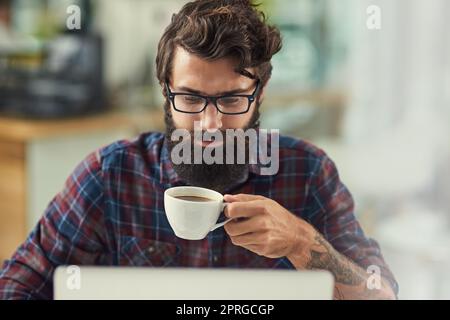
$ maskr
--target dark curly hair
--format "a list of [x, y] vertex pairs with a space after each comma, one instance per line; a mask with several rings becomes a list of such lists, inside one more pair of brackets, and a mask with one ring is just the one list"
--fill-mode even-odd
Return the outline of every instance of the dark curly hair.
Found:
[[[209, 60], [215, 60], [227, 57], [237, 58], [236, 72], [251, 78], [258, 78], [264, 86], [271, 76], [272, 69], [271, 60], [272, 56], [280, 50], [282, 45], [280, 33], [276, 27], [268, 25], [264, 13], [257, 9], [258, 5], [249, 0], [198, 0], [186, 3], [178, 13], [173, 15], [171, 22], [160, 39], [156, 60], [156, 71], [158, 80], [161, 84], [170, 79], [172, 66], [173, 55], [177, 46], [181, 46], [187, 51]], [[253, 66], [256, 71], [255, 75], [245, 70]]]

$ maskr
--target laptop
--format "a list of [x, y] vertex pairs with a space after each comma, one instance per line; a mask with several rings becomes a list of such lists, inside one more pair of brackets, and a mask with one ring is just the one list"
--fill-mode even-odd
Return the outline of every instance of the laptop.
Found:
[[324, 271], [304, 271], [269, 269], [216, 269], [194, 268], [152, 268], [130, 267], [89, 267], [68, 266], [57, 268], [54, 275], [54, 299], [59, 300], [329, 300], [333, 298], [334, 279], [330, 272]]

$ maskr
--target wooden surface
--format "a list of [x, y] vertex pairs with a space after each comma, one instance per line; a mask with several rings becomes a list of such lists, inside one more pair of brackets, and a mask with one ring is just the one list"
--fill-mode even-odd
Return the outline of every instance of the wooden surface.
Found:
[[25, 159], [25, 151], [24, 144], [20, 143], [5, 142], [0, 140], [0, 265], [4, 259], [10, 257], [20, 243], [24, 242], [26, 235], [26, 182]]
[[36, 120], [0, 117], [0, 268], [4, 259], [9, 259], [18, 246], [25, 241], [27, 234], [27, 214], [29, 206], [27, 202], [30, 183], [30, 172], [27, 172], [29, 157], [27, 153], [30, 144], [49, 139], [67, 136], [67, 139], [72, 140], [79, 136], [84, 136], [104, 132], [117, 132], [122, 129], [129, 130], [136, 134], [146, 131], [160, 131], [164, 129], [163, 113], [161, 108], [160, 110], [140, 112], [112, 112], [99, 115], [61, 120]]
[[87, 133], [112, 128], [120, 129], [126, 127], [135, 126], [137, 130], [144, 130], [147, 123], [148, 128], [161, 128], [163, 121], [163, 114], [162, 110], [157, 110], [153, 111], [148, 111], [137, 113], [113, 112], [83, 117], [55, 120], [46, 120], [24, 119], [0, 116], [0, 139], [12, 141], [25, 141], [55, 136], [65, 135], [82, 132]]

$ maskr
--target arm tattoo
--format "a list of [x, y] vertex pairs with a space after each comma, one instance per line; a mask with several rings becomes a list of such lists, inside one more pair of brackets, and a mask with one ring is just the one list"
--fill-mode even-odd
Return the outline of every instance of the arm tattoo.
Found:
[[334, 299], [337, 300], [343, 300], [344, 298], [343, 294], [341, 292], [337, 286], [335, 286], [334, 289]]
[[321, 235], [317, 233], [314, 238], [315, 242], [310, 251], [310, 258], [306, 266], [307, 269], [322, 269], [329, 270], [334, 275], [336, 282], [348, 285], [359, 285], [364, 282], [366, 278], [362, 270], [358, 268], [346, 258], [337, 252]]
[[331, 244], [327, 242], [319, 232], [315, 232], [313, 239], [313, 243], [306, 253], [306, 264], [302, 264], [303, 268], [310, 269], [319, 269], [331, 271], [335, 279], [334, 298], [339, 299], [357, 298], [358, 299], [396, 299], [395, 295], [387, 283], [383, 282], [381, 290], [368, 290], [366, 283], [368, 277], [365, 270], [334, 249]]

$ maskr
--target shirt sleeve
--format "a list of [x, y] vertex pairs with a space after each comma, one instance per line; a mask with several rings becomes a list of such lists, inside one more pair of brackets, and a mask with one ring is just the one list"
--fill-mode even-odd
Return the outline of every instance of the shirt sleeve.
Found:
[[373, 239], [367, 237], [364, 233], [354, 214], [354, 203], [353, 198], [349, 191], [341, 181], [336, 167], [333, 161], [327, 156], [323, 155], [316, 164], [311, 177], [310, 190], [310, 201], [312, 213], [311, 217], [311, 222], [330, 244], [339, 252], [354, 262], [365, 270], [370, 266], [374, 266], [379, 269], [383, 278], [387, 280], [396, 294], [398, 294], [398, 285], [393, 275], [383, 257], [378, 243]]
[[81, 162], [67, 180], [63, 189], [49, 204], [43, 216], [26, 240], [17, 250], [11, 258], [4, 263], [3, 268], [0, 272], [0, 299], [53, 299], [53, 274], [57, 266], [61, 265], [94, 264], [99, 264], [104, 257], [102, 253], [105, 243], [103, 220], [103, 195], [101, 168], [98, 153], [94, 152]]

